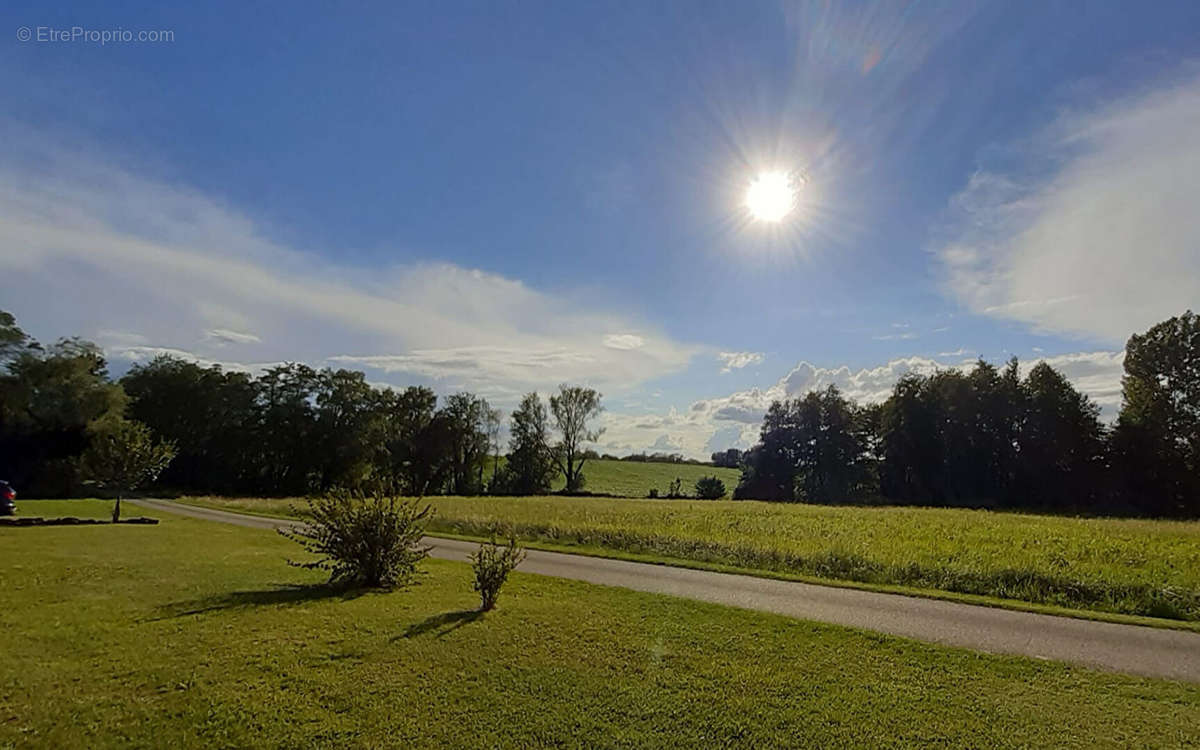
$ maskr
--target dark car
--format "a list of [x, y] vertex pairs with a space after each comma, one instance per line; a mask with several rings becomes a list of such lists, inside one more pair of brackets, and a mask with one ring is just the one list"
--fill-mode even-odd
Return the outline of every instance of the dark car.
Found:
[[16, 511], [15, 501], [16, 493], [8, 482], [0, 480], [0, 516], [4, 516], [15, 515]]

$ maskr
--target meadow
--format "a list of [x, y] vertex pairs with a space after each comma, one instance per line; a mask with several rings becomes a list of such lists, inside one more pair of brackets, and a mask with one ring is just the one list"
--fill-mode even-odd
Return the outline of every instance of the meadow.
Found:
[[[730, 498], [740, 478], [739, 469], [696, 464], [623, 461], [600, 459], [590, 459], [585, 464], [586, 492], [623, 497], [646, 498], [654, 488], [660, 495], [665, 496], [672, 481], [679, 478], [684, 494], [693, 494], [696, 481], [705, 476], [716, 476], [723, 481], [727, 489], [726, 498]], [[565, 488], [565, 479], [560, 472], [555, 480], [551, 490], [560, 491]], [[485, 469], [485, 475], [491, 471], [490, 460]]]
[[[479, 538], [514, 533], [521, 540], [589, 552], [616, 552], [661, 560], [703, 563], [837, 581], [969, 595], [1066, 608], [1200, 622], [1200, 522], [1085, 518], [936, 508], [827, 506], [739, 501], [655, 500], [551, 497], [429, 497], [436, 511], [430, 532]], [[187, 502], [268, 515], [289, 515], [303, 510], [303, 501], [283, 499], [191, 498]]]
[[[430, 560], [417, 587], [397, 592], [332, 592], [318, 586], [318, 575], [284, 565], [299, 549], [273, 533], [165, 515], [160, 525], [0, 529], [0, 627], [5, 635], [5, 657], [0, 662], [0, 747], [80, 748], [202, 746], [269, 747], [332, 746], [363, 747], [843, 747], [1181, 747], [1200, 743], [1200, 686], [1103, 673], [1044, 661], [987, 655], [713, 605], [516, 573], [493, 613], [478, 615], [467, 564]], [[25, 502], [22, 514], [105, 516], [107, 502]]]

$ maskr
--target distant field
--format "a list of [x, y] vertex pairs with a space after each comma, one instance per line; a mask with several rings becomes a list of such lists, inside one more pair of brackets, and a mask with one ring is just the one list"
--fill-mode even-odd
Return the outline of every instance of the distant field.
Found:
[[[1200, 744], [1200, 686], [1115, 675], [1022, 658], [992, 656], [696, 602], [516, 573], [493, 612], [478, 618], [467, 564], [429, 560], [422, 583], [407, 592], [333, 594], [312, 586], [320, 576], [284, 564], [299, 548], [273, 533], [165, 515], [162, 525], [0, 529], [0, 630], [4, 635], [4, 658], [0, 660], [0, 748], [215, 747], [1064, 747], [1182, 747]], [[98, 501], [24, 502], [22, 514], [104, 516], [110, 505]]]
[[[586, 462], [584, 472], [586, 479], [585, 491], [622, 497], [643, 498], [647, 497], [651, 489], [657, 489], [662, 496], [666, 494], [672, 481], [678, 477], [681, 481], [684, 494], [693, 495], [695, 482], [702, 477], [715, 475], [725, 483], [727, 490], [726, 498], [731, 497], [740, 477], [740, 470], [702, 465], [622, 461], [594, 459]], [[560, 473], [551, 489], [561, 491], [565, 486], [565, 479]], [[485, 471], [491, 472], [490, 462]]]
[[[1083, 609], [1185, 620], [1200, 620], [1200, 522], [1074, 518], [955, 509], [880, 507], [838, 507], [739, 501], [637, 500], [594, 498], [535, 497], [531, 498], [429, 498], [437, 510], [431, 531], [480, 537], [512, 529], [523, 540], [601, 549], [864, 583], [899, 585]], [[270, 514], [289, 514], [296, 500], [201, 498], [197, 502], [231, 509]]]

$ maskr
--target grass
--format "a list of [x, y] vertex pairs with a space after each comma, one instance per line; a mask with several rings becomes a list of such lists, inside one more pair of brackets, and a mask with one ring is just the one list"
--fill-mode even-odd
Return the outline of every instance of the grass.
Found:
[[[1194, 622], [1200, 621], [1200, 522], [1077, 518], [957, 509], [821, 506], [737, 501], [685, 501], [544, 497], [522, 498], [437, 498], [429, 500], [438, 509], [430, 531], [478, 538], [514, 530], [520, 539], [585, 550], [609, 550], [667, 560], [682, 560], [830, 580], [946, 592], [1064, 608]], [[191, 501], [232, 510], [280, 515], [291, 514], [296, 500], [202, 498]]]
[[[716, 476], [723, 481], [727, 489], [726, 498], [730, 497], [740, 478], [740, 471], [736, 469], [692, 464], [678, 464], [590, 459], [585, 463], [584, 472], [586, 479], [584, 491], [621, 497], [646, 498], [652, 488], [665, 496], [672, 481], [679, 477], [684, 494], [694, 494], [694, 486], [697, 480], [705, 476]], [[560, 492], [565, 486], [565, 478], [559, 473], [552, 489]], [[490, 477], [490, 462], [486, 470]]]
[[[271, 533], [164, 515], [161, 526], [0, 529], [0, 622], [7, 642], [0, 666], [0, 747], [335, 746], [368, 747], [845, 747], [1176, 747], [1200, 745], [1200, 686], [1107, 674], [1048, 662], [980, 654], [730, 608], [516, 573], [493, 613], [477, 615], [467, 564], [430, 560], [422, 584], [403, 592], [336, 595], [315, 586], [314, 574], [282, 564], [297, 548]], [[106, 502], [37, 502], [38, 515], [107, 513]]]

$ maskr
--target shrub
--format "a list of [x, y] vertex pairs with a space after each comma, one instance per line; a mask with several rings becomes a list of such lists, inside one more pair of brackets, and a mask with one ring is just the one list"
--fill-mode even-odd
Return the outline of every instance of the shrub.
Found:
[[685, 497], [682, 490], [682, 480], [677, 477], [670, 484], [666, 497], [670, 499], [677, 499]]
[[479, 549], [471, 556], [475, 577], [474, 588], [481, 596], [480, 610], [485, 612], [493, 609], [501, 588], [511, 572], [525, 557], [525, 550], [517, 546], [515, 538], [510, 538], [508, 545], [496, 545], [494, 537], [491, 542], [481, 544]]
[[291, 530], [279, 529], [280, 534], [301, 544], [307, 552], [321, 557], [311, 562], [288, 561], [292, 566], [330, 571], [330, 584], [340, 586], [397, 587], [410, 583], [417, 573], [417, 566], [428, 554], [430, 548], [420, 545], [430, 507], [419, 508], [417, 501], [400, 501], [392, 497], [334, 494], [310, 500], [307, 524]]
[[724, 497], [726, 493], [726, 485], [716, 476], [703, 476], [695, 484], [695, 492], [697, 497], [703, 499], [720, 499]]
[[659, 497], [659, 492], [657, 488], [651, 488], [648, 493], [648, 498], [655, 499]]

